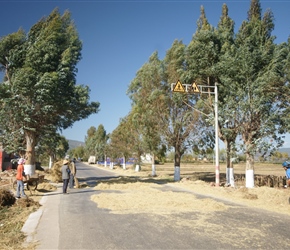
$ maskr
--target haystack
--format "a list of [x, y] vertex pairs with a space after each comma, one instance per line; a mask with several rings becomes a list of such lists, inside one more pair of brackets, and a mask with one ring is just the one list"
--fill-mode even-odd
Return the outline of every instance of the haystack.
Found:
[[14, 204], [16, 200], [14, 195], [12, 194], [10, 190], [6, 189], [0, 189], [0, 208], [6, 206], [10, 206]]
[[61, 169], [63, 161], [61, 160], [62, 161], [55, 162], [52, 167], [51, 170], [50, 175], [51, 173], [51, 181], [54, 182], [62, 182], [62, 176]]
[[76, 177], [75, 175], [74, 179], [75, 183], [75, 187], [78, 188], [80, 188], [80, 186], [77, 178]]

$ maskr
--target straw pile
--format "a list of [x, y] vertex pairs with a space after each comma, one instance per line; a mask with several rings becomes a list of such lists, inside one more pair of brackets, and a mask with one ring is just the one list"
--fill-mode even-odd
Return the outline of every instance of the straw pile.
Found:
[[61, 160], [62, 161], [55, 162], [51, 169], [50, 174], [50, 180], [53, 182], [62, 182], [62, 176], [61, 169], [63, 161]]
[[[61, 168], [63, 165], [63, 161], [61, 160], [62, 161], [55, 162], [52, 168], [51, 167], [50, 176], [50, 180], [53, 182], [57, 182], [55, 183], [62, 182], [62, 177]], [[77, 178], [75, 177], [74, 176], [75, 187], [78, 188], [79, 188], [79, 183]], [[70, 168], [71, 164], [70, 166], [71, 162], [69, 165]]]

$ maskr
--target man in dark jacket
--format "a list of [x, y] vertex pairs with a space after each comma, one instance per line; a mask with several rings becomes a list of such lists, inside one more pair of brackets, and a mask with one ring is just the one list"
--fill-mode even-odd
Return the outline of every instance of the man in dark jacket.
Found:
[[70, 170], [68, 165], [69, 163], [69, 161], [65, 159], [63, 162], [63, 165], [61, 169], [62, 174], [63, 186], [63, 194], [67, 194], [67, 189], [69, 181], [70, 174]]

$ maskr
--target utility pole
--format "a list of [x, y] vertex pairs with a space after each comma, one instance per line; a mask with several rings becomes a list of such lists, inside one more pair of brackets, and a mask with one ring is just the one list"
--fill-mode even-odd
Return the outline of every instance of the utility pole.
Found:
[[219, 186], [220, 184], [220, 174], [219, 157], [219, 144], [218, 127], [218, 91], [217, 84], [216, 82], [214, 87], [215, 103], [214, 105], [215, 109], [215, 154], [216, 158], [215, 160], [216, 166], [215, 164], [216, 180], [216, 186]]
[[215, 182], [216, 186], [220, 186], [220, 176], [219, 155], [219, 146], [218, 125], [218, 92], [217, 83], [215, 83], [215, 86], [197, 85], [194, 81], [193, 84], [182, 84], [179, 79], [176, 83], [171, 83], [171, 91], [176, 92], [190, 94], [197, 94], [201, 93], [212, 94], [215, 96], [214, 107], [215, 119], [214, 123], [215, 131]]

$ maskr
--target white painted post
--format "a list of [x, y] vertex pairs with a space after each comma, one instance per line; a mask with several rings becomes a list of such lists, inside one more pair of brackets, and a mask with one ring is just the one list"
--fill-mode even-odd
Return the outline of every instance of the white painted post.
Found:
[[35, 174], [35, 165], [24, 165], [24, 171], [26, 175], [27, 175], [27, 174], [31, 176]]
[[138, 172], [140, 171], [140, 166], [137, 164], [135, 168], [135, 171]]
[[180, 167], [179, 166], [175, 166], [174, 173], [174, 181], [180, 181]]
[[156, 167], [153, 163], [152, 166], [152, 176], [156, 176]]
[[155, 161], [155, 156], [153, 153], [151, 156], [152, 171], [152, 175], [153, 177], [156, 176], [156, 172]]
[[53, 157], [49, 156], [49, 169], [53, 168], [52, 167], [52, 158]]
[[229, 175], [230, 185], [231, 187], [235, 187], [234, 172], [234, 168], [229, 168]]
[[254, 188], [254, 170], [252, 169], [247, 169], [246, 172], [246, 187], [249, 188]]
[[126, 170], [126, 159], [124, 155], [123, 160], [123, 169]]

